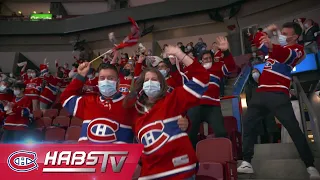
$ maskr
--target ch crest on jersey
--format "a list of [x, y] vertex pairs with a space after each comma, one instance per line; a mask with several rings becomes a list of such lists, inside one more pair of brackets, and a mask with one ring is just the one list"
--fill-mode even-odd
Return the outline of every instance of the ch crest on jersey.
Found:
[[89, 124], [87, 130], [87, 135], [89, 140], [93, 142], [108, 143], [113, 142], [117, 140], [116, 132], [118, 131], [120, 126], [118, 122], [109, 119], [103, 118], [99, 118], [92, 120]]
[[125, 87], [121, 87], [120, 86], [119, 91], [123, 93], [129, 92], [129, 89]]
[[277, 62], [275, 60], [269, 59], [268, 59], [265, 64], [264, 69], [272, 69], [272, 66]]
[[138, 134], [138, 137], [140, 141], [144, 146], [144, 153], [147, 154], [151, 154], [161, 148], [169, 139], [169, 135], [163, 131], [165, 127], [165, 126], [162, 121], [156, 121], [156, 122], [149, 124], [141, 129]]

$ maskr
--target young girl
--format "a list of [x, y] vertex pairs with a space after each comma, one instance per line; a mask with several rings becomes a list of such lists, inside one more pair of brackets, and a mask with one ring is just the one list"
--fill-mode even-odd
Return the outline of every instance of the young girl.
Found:
[[197, 157], [189, 140], [188, 135], [179, 128], [178, 121], [182, 114], [192, 107], [198, 104], [198, 100], [206, 90], [209, 82], [209, 75], [205, 69], [197, 62], [192, 60], [191, 58], [181, 51], [180, 47], [167, 46], [165, 50], [166, 54], [175, 56], [186, 66], [182, 75], [184, 79], [184, 86], [175, 88], [172, 93], [167, 93], [167, 85], [164, 77], [156, 68], [146, 68], [140, 75], [136, 83], [135, 90], [128, 95], [125, 100], [125, 105], [138, 95], [137, 100], [145, 105], [145, 113], [134, 121], [133, 130], [140, 143], [144, 144], [144, 150], [141, 158], [142, 166], [141, 174], [139, 179], [143, 180], [152, 179], [193, 179], [196, 173], [197, 161]]

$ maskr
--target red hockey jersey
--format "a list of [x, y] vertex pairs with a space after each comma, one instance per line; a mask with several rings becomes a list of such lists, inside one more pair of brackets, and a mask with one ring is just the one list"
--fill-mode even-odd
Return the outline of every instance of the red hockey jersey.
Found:
[[81, 96], [81, 92], [78, 90], [83, 88], [85, 80], [82, 76], [78, 75], [67, 87], [62, 93], [60, 97], [63, 107], [67, 109], [69, 113], [81, 119], [83, 119], [82, 130], [80, 135], [79, 142], [107, 143], [132, 143], [134, 138], [133, 136], [132, 127], [133, 119], [137, 114], [134, 108], [127, 109], [123, 108], [123, 100], [125, 96], [120, 93], [116, 94], [112, 99], [105, 99], [104, 97], [97, 94], [86, 94]]
[[291, 81], [291, 73], [292, 69], [304, 59], [305, 55], [304, 49], [302, 45], [297, 44], [290, 46], [285, 46], [283, 47], [279, 45], [273, 44], [273, 48], [272, 52], [269, 52], [269, 57], [266, 62], [262, 73], [259, 79], [259, 85], [257, 89], [257, 92], [267, 91], [282, 92], [289, 94], [289, 90]]
[[87, 79], [83, 88], [83, 93], [88, 94], [99, 94], [98, 81], [98, 77], [94, 77], [91, 79]]
[[211, 68], [207, 70], [210, 74], [210, 80], [208, 89], [204, 94], [200, 102], [201, 105], [209, 105], [220, 106], [220, 82], [222, 78], [229, 75], [231, 71], [233, 71], [236, 67], [232, 54], [228, 51], [229, 52], [224, 52], [224, 56], [221, 60], [220, 62], [213, 62], [212, 66]]
[[60, 78], [50, 75], [48, 76], [44, 76], [43, 80], [46, 82], [46, 85], [42, 92], [41, 91], [40, 97], [40, 101], [46, 104], [50, 104], [54, 102], [61, 86], [62, 85], [64, 80]]
[[214, 57], [215, 61], [219, 62], [223, 60], [223, 54], [221, 50], [217, 50], [214, 54]]
[[2, 92], [0, 92], [0, 101], [5, 101], [10, 102], [13, 100], [13, 96], [14, 97], [12, 93]]
[[209, 74], [199, 63], [194, 61], [191, 65], [185, 68], [184, 80], [184, 85], [176, 88], [164, 98], [160, 100], [145, 114], [135, 120], [134, 129], [135, 134], [144, 147], [143, 155], [141, 156], [142, 166], [141, 174], [139, 179], [143, 180], [156, 179], [184, 179], [190, 177], [196, 173], [197, 159], [195, 152], [186, 133], [181, 131], [177, 123], [182, 114], [192, 107], [198, 104], [198, 102], [202, 95], [207, 89], [209, 78]]
[[119, 88], [119, 90], [122, 94], [127, 95], [130, 91], [130, 89], [133, 78], [132, 76], [127, 76], [119, 75], [120, 81]]
[[29, 96], [32, 100], [35, 99], [39, 99], [39, 95], [41, 90], [42, 83], [42, 79], [38, 77], [30, 79], [25, 82], [26, 87], [25, 92], [24, 92], [26, 96]]
[[32, 114], [32, 103], [31, 99], [28, 96], [24, 96], [20, 98], [14, 98], [12, 102], [13, 104], [12, 111], [7, 113], [4, 125], [4, 129], [11, 130], [25, 130], [28, 126], [30, 122], [31, 122], [33, 117]]

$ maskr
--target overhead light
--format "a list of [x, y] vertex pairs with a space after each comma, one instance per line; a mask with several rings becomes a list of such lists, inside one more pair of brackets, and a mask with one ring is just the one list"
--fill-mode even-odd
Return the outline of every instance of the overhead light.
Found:
[[48, 13], [50, 14], [51, 13], [49, 9]]
[[18, 14], [22, 14], [22, 12], [20, 11], [18, 11]]
[[36, 11], [33, 11], [34, 14], [36, 14]]

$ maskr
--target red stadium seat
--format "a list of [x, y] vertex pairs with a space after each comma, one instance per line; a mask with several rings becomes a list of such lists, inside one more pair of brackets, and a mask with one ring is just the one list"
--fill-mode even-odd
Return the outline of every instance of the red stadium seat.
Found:
[[70, 126], [82, 126], [83, 120], [76, 117], [72, 117], [71, 121]]
[[81, 131], [81, 127], [79, 126], [72, 126], [68, 128], [66, 133], [65, 140], [67, 140], [78, 141], [78, 140], [80, 136]]
[[40, 110], [37, 110], [33, 111], [34, 120], [35, 119], [40, 119], [42, 116], [42, 111]]
[[52, 126], [46, 129], [45, 136], [45, 140], [48, 141], [64, 141], [65, 137], [65, 130], [61, 128]]
[[43, 117], [49, 117], [53, 119], [58, 116], [58, 109], [49, 109], [45, 110], [45, 111], [43, 115]]
[[52, 125], [52, 119], [49, 117], [43, 117], [39, 120], [41, 120], [45, 127], [48, 127]]
[[242, 139], [241, 134], [242, 133], [238, 132], [237, 125], [237, 121], [235, 117], [231, 116], [225, 116], [224, 119], [224, 125], [226, 130], [228, 134], [228, 136], [232, 143], [233, 153], [233, 154], [236, 159], [240, 159], [242, 155]]
[[223, 165], [224, 169], [224, 179], [229, 180], [233, 178], [233, 180], [237, 180], [237, 163], [234, 159], [233, 153], [232, 150], [232, 144], [230, 140], [226, 138], [209, 138], [211, 139], [206, 139], [199, 142], [196, 147], [196, 151], [198, 159], [200, 163], [209, 163], [207, 162], [219, 163]]
[[70, 118], [65, 116], [59, 116], [54, 119], [52, 124], [55, 125], [62, 127], [68, 127], [70, 124]]
[[218, 180], [224, 180], [223, 165], [221, 163], [207, 162], [202, 162], [204, 163], [200, 163], [199, 169], [197, 175], [199, 175], [212, 178]]
[[70, 113], [64, 108], [63, 107], [60, 111], [59, 116], [70, 116]]

